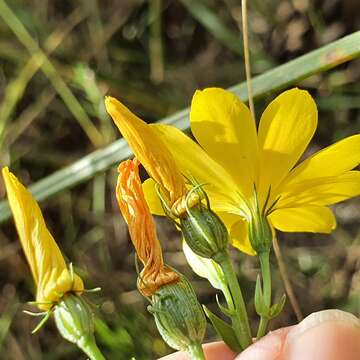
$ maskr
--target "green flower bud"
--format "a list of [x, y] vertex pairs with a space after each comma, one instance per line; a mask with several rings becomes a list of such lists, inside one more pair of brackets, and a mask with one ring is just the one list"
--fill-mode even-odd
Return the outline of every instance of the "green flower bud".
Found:
[[229, 240], [228, 232], [222, 220], [209, 208], [204, 207], [202, 204], [198, 206], [187, 210], [187, 214], [183, 217], [180, 220], [181, 229], [186, 242], [193, 252], [202, 257], [209, 258], [216, 260], [217, 255], [221, 254], [227, 247]]
[[55, 307], [54, 314], [56, 325], [62, 337], [70, 342], [75, 344], [82, 350], [92, 359], [104, 359], [96, 345], [94, 335], [94, 315], [89, 306], [83, 299], [81, 296], [71, 294], [63, 297]]
[[273, 236], [271, 227], [268, 221], [266, 216], [258, 212], [258, 213], [254, 215], [249, 223], [248, 230], [249, 228], [249, 239], [251, 244], [253, 248], [258, 254], [270, 251], [272, 244], [272, 240]]
[[174, 284], [165, 285], [158, 290], [152, 297], [152, 304], [147, 308], [154, 316], [157, 327], [165, 342], [174, 349], [184, 351], [191, 352], [195, 345], [202, 343], [205, 334], [206, 326], [206, 321], [204, 313], [198, 301], [195, 293], [191, 285], [185, 277], [180, 274], [180, 280]]

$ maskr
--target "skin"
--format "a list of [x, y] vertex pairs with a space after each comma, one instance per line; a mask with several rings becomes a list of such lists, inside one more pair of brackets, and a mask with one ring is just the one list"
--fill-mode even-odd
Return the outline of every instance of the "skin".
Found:
[[[326, 310], [311, 315], [296, 326], [287, 327], [271, 332], [259, 341], [256, 342], [240, 354], [234, 354], [223, 342], [217, 342], [203, 345], [205, 355], [207, 360], [320, 360], [360, 360], [360, 321], [351, 314], [336, 310]], [[178, 352], [167, 356], [160, 360], [190, 360], [186, 354]]]

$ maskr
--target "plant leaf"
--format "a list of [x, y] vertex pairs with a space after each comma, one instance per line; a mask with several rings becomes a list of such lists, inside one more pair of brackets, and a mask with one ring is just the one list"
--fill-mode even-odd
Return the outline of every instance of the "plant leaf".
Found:
[[205, 306], [203, 304], [203, 308], [205, 312], [205, 313], [211, 322], [214, 328], [218, 334], [222, 339], [231, 349], [232, 350], [237, 353], [241, 352], [242, 349], [238, 341], [235, 333], [232, 327], [223, 320], [213, 313]]

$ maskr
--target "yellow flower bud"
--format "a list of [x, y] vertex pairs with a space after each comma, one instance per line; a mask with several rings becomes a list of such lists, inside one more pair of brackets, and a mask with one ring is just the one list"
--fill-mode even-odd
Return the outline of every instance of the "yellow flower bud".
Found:
[[10, 207], [11, 208], [19, 237], [37, 287], [36, 301], [40, 310], [48, 310], [63, 297], [66, 293], [73, 292], [80, 295], [84, 289], [83, 283], [80, 277], [67, 269], [65, 261], [57, 244], [47, 228], [41, 211], [37, 203], [31, 194], [8, 169], [6, 166], [2, 171]]

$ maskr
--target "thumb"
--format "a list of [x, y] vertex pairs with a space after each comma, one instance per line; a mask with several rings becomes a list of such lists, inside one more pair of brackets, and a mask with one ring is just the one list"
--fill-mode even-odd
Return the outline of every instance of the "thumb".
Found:
[[322, 359], [331, 360], [358, 360], [360, 352], [360, 321], [352, 314], [337, 310], [325, 310], [310, 315], [297, 325], [289, 328], [280, 329], [269, 334], [262, 339], [251, 346], [239, 355], [236, 359], [241, 360], [318, 360]]

